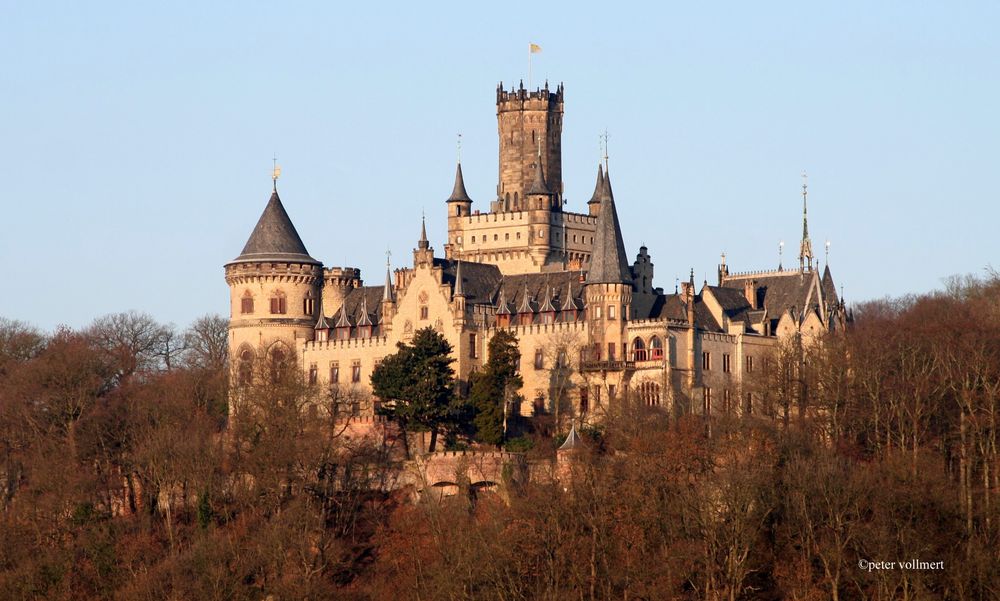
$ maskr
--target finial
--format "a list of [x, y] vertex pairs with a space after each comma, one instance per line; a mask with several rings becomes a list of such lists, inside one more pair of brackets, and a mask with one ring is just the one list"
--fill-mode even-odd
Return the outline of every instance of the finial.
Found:
[[609, 160], [608, 151], [608, 140], [609, 136], [606, 128], [603, 135], [603, 158], [605, 166], [605, 171], [609, 170], [608, 169], [608, 158]]
[[782, 271], [783, 270], [782, 265], [782, 260], [784, 241], [780, 241], [778, 246], [779, 248], [779, 262], [778, 271]]
[[675, 294], [678, 294], [679, 292], [679, 277], [676, 277], [675, 275]]
[[826, 240], [825, 245], [825, 263], [828, 267], [829, 259], [829, 254], [831, 243], [829, 240]]
[[721, 254], [721, 262], [722, 266], [725, 266], [726, 264], [726, 254], [724, 250]]
[[459, 132], [457, 135], [457, 162], [461, 164], [461, 152], [462, 134]]
[[273, 190], [276, 192], [276, 183], [281, 174], [281, 170], [277, 163], [277, 158], [275, 153], [272, 159], [273, 164], [272, 171]]
[[422, 215], [421, 236], [418, 242], [418, 248], [426, 250], [429, 246], [426, 230], [426, 224], [425, 215], [422, 210]]

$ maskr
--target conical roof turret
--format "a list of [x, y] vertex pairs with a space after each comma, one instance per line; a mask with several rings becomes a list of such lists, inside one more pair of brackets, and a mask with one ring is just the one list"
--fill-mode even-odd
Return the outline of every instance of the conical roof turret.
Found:
[[535, 177], [530, 187], [525, 193], [527, 195], [541, 195], [552, 196], [553, 194], [548, 187], [545, 180], [540, 155], [536, 161]]
[[420, 238], [418, 242], [418, 248], [422, 250], [427, 250], [429, 247], [429, 243], [426, 231], [426, 224], [425, 217], [422, 216], [421, 233]]
[[599, 204], [604, 193], [604, 179], [603, 165], [599, 164], [597, 179], [594, 191], [592, 196], [587, 205]]
[[457, 163], [455, 182], [451, 195], [447, 200], [447, 202], [473, 202], [466, 190], [462, 169], [461, 162]]
[[241, 253], [232, 263], [261, 262], [282, 262], [320, 265], [320, 262], [310, 256], [289, 217], [275, 189]]
[[457, 262], [455, 276], [454, 294], [453, 295], [457, 297], [460, 296], [465, 297], [463, 279], [461, 272], [461, 262], [460, 258]]
[[632, 279], [630, 270], [628, 266], [621, 229], [610, 185], [610, 175], [609, 171], [605, 173], [604, 186], [596, 227], [590, 270], [587, 277], [587, 283], [630, 283]]

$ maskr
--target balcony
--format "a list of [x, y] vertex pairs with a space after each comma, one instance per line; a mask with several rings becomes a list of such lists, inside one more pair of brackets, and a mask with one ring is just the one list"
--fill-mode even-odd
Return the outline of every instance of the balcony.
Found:
[[606, 371], [617, 371], [634, 370], [635, 366], [635, 361], [584, 361], [581, 365], [581, 371], [585, 372]]

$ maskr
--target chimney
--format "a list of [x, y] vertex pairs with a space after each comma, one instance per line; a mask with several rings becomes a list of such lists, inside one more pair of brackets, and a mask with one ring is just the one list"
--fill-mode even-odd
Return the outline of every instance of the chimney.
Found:
[[744, 294], [752, 309], [757, 309], [756, 296], [756, 280], [747, 279], [744, 284]]

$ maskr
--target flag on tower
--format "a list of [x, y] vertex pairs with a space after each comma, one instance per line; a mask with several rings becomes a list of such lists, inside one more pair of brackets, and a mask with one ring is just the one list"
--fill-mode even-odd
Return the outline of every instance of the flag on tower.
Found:
[[533, 43], [529, 43], [529, 49], [530, 53], [540, 53], [542, 50], [541, 46], [538, 45]]

